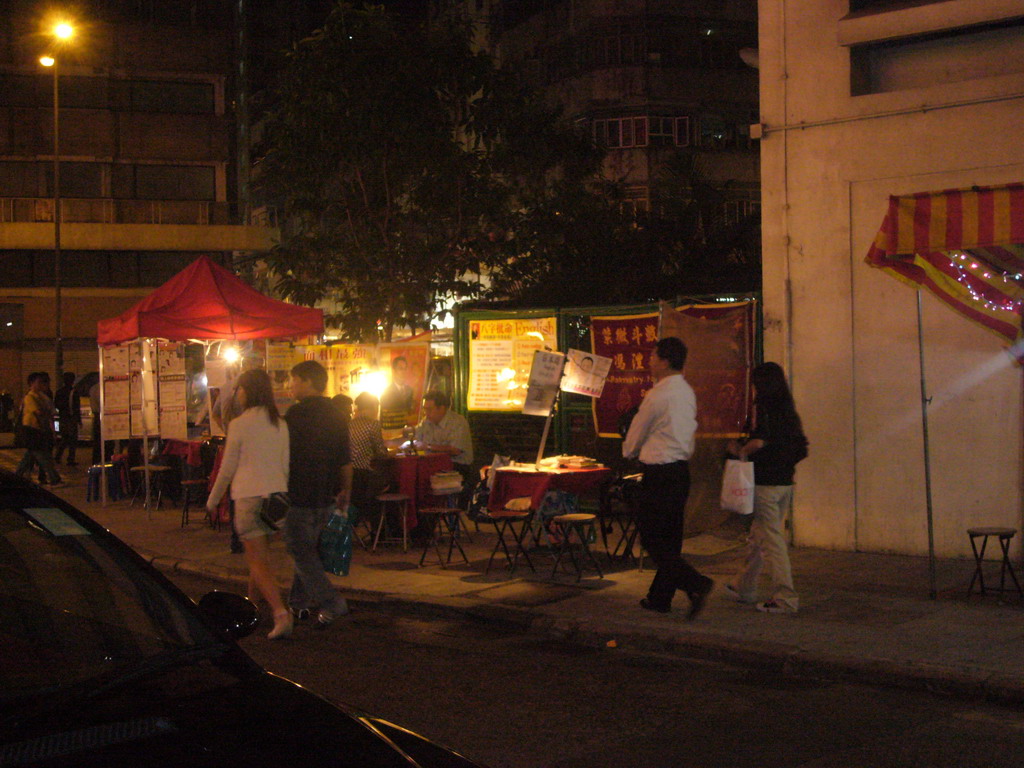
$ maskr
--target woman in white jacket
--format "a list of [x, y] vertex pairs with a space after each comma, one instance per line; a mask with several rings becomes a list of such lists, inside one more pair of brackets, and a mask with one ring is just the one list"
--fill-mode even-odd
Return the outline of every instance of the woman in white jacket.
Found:
[[237, 386], [236, 400], [243, 413], [230, 422], [222, 464], [207, 503], [207, 508], [214, 511], [229, 486], [235, 506], [234, 527], [242, 543], [249, 570], [249, 598], [255, 600], [261, 593], [273, 611], [274, 625], [267, 638], [276, 639], [288, 637], [293, 629], [292, 616], [284, 603], [269, 565], [267, 536], [273, 531], [261, 518], [259, 513], [264, 500], [272, 493], [287, 491], [289, 466], [289, 436], [287, 424], [276, 409], [270, 378], [264, 370], [249, 370], [240, 375]]

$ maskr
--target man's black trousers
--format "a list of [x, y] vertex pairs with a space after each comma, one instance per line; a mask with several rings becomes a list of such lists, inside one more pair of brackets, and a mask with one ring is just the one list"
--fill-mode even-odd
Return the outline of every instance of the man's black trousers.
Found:
[[685, 460], [666, 464], [644, 464], [640, 498], [636, 514], [642, 544], [659, 569], [649, 587], [648, 600], [655, 607], [665, 609], [669, 608], [677, 588], [688, 593], [700, 591], [708, 580], [681, 557], [685, 509], [690, 487], [689, 467]]

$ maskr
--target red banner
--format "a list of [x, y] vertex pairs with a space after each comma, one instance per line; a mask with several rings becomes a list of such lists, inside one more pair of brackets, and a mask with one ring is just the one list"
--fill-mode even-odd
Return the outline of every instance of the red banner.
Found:
[[658, 313], [633, 316], [601, 317], [591, 317], [591, 344], [593, 353], [613, 359], [601, 396], [593, 401], [593, 407], [596, 429], [600, 437], [619, 437], [618, 424], [621, 416], [632, 408], [638, 407], [643, 396], [653, 385], [648, 368], [648, 358], [658, 339]]
[[[674, 310], [666, 306], [660, 316], [661, 337], [677, 336], [685, 342], [689, 350], [684, 375], [696, 392], [698, 410], [698, 437], [733, 437], [740, 434], [746, 420], [749, 404], [749, 373], [753, 363], [755, 320], [754, 301], [720, 305], [690, 305]], [[613, 361], [602, 396], [593, 403], [596, 430], [601, 437], [619, 437], [618, 423], [624, 413], [640, 404], [643, 396], [652, 386], [647, 360], [659, 336], [659, 314], [637, 316], [591, 317], [592, 350], [597, 354], [610, 357]]]

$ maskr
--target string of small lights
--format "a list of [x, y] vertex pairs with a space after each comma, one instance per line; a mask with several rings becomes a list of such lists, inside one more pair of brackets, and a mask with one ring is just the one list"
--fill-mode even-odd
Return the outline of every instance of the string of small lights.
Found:
[[[955, 270], [957, 281], [965, 287], [973, 300], [980, 303], [986, 310], [1000, 310], [1021, 314], [1024, 306], [1024, 286], [1021, 282], [1024, 274], [995, 269], [991, 266], [980, 263], [976, 258], [966, 253], [952, 252], [950, 256], [950, 267]], [[1014, 298], [984, 282], [993, 279], [1001, 279], [1004, 284], [1013, 284], [1021, 298]], [[997, 294], [997, 298], [985, 295], [979, 284]]]

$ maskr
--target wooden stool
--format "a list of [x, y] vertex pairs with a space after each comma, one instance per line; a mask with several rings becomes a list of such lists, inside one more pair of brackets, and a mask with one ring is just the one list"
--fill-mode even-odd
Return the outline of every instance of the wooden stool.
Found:
[[[375, 497], [381, 504], [381, 513], [371, 551], [376, 551], [385, 523], [389, 510], [398, 514], [400, 518], [402, 533], [401, 540], [404, 552], [408, 552], [408, 539], [407, 510], [410, 497], [404, 494], [396, 493], [384, 493]], [[385, 543], [396, 542], [400, 540], [394, 537], [385, 539]]]
[[[156, 507], [159, 509], [161, 505], [164, 486], [164, 474], [171, 471], [171, 467], [160, 465], [148, 465], [151, 478], [156, 482], [157, 496]], [[129, 506], [133, 506], [140, 493], [144, 493], [145, 483], [145, 477], [146, 465], [139, 465], [131, 468], [130, 472], [137, 475], [134, 492]]]
[[[1005, 575], [1008, 571], [1020, 597], [1024, 597], [1024, 593], [1018, 581], [1009, 558], [1009, 545], [1016, 532], [1016, 529], [1001, 527], [977, 527], [967, 529], [975, 559], [976, 567], [967, 591], [968, 596], [972, 594], [975, 582], [979, 583], [979, 594], [984, 595], [988, 592], [984, 583], [983, 566], [984, 556], [989, 536], [995, 536], [998, 540], [1002, 553], [1002, 559], [1000, 573], [1000, 585], [998, 591], [1000, 598], [1004, 594]], [[976, 544], [976, 540], [980, 536], [982, 540], [980, 550]]]
[[[423, 568], [425, 559], [431, 545], [433, 545], [437, 555], [439, 565], [443, 568], [450, 564], [454, 548], [457, 547], [465, 563], [469, 565], [469, 559], [458, 541], [459, 525], [457, 517], [453, 522], [451, 507], [427, 507], [417, 510], [417, 515], [427, 520], [427, 534], [420, 560], [418, 565]], [[443, 556], [440, 547], [440, 541], [446, 527], [449, 539], [447, 557]]]
[[[205, 499], [208, 481], [202, 478], [194, 479], [185, 480], [181, 481], [183, 499], [182, 510], [181, 527], [186, 527], [189, 523], [189, 512], [192, 502], [202, 503]], [[219, 521], [216, 526], [209, 513], [204, 506], [204, 518], [210, 523], [211, 527], [215, 527], [219, 528]]]
[[[596, 515], [589, 513], [571, 513], [553, 517], [552, 521], [557, 527], [561, 536], [561, 542], [558, 554], [553, 567], [551, 576], [554, 577], [564, 554], [568, 551], [577, 576], [577, 582], [581, 579], [584, 556], [590, 560], [598, 574], [599, 578], [603, 578], [603, 574], [597, 561], [590, 550], [587, 541], [588, 536], [596, 519]], [[574, 532], [580, 543], [581, 554], [578, 561], [574, 550], [570, 543], [570, 538]]]

